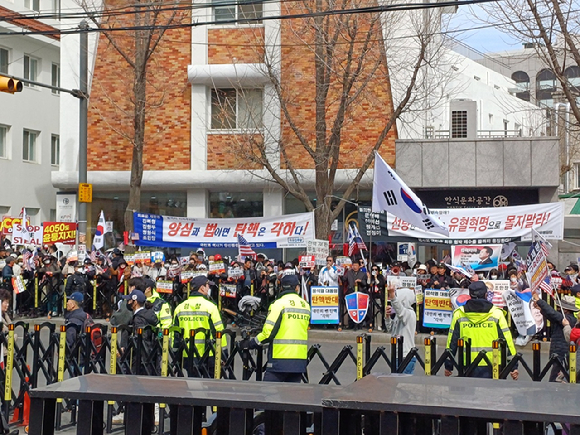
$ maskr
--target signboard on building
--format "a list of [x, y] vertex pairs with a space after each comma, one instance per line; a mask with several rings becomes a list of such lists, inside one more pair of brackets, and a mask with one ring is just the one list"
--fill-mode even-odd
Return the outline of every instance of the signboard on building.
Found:
[[77, 197], [76, 193], [56, 193], [56, 222], [76, 222], [76, 197]]

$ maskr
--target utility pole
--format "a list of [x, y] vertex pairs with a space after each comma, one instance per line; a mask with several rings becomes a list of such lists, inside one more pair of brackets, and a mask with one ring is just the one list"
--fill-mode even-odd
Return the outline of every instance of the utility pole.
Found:
[[[83, 20], [79, 25], [80, 31], [80, 52], [79, 57], [80, 61], [79, 76], [80, 81], [79, 116], [79, 186], [83, 183], [87, 183], [87, 149], [88, 135], [87, 130], [88, 120], [88, 86], [87, 82], [88, 72], [88, 31], [89, 27], [87, 21]], [[79, 197], [77, 193], [78, 215], [78, 236], [77, 238], [80, 244], [80, 235], [85, 234], [85, 246], [89, 240], [87, 232], [87, 203], [78, 201]]]

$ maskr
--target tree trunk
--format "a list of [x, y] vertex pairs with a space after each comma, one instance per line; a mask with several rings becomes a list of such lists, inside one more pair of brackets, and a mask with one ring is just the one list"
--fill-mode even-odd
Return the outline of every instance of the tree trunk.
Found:
[[327, 207], [322, 206], [317, 208], [314, 210], [315, 224], [315, 238], [321, 240], [327, 240], [330, 234], [330, 230], [332, 222], [332, 211]]

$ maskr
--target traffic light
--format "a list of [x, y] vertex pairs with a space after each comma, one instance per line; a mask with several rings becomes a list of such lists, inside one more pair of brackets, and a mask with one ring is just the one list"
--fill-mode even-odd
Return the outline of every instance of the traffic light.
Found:
[[19, 81], [11, 78], [5, 77], [0, 75], [0, 91], [3, 92], [14, 94], [16, 92], [21, 92], [23, 88], [23, 84]]

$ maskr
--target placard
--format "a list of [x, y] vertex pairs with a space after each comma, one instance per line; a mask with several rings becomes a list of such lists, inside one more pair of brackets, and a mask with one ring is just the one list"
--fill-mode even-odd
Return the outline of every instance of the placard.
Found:
[[173, 293], [173, 281], [161, 280], [156, 282], [156, 288], [158, 293], [171, 294]]
[[423, 326], [427, 328], [446, 329], [450, 327], [452, 318], [453, 309], [449, 295], [449, 291], [445, 290], [429, 289], [425, 289], [424, 295], [425, 301], [423, 317]]
[[310, 324], [339, 324], [339, 292], [338, 287], [311, 286], [311, 313]]
[[306, 256], [299, 256], [299, 267], [304, 268], [311, 268], [311, 269], [315, 267], [315, 256], [313, 255], [308, 255]]
[[387, 278], [387, 285], [388, 287], [391, 283], [395, 283], [397, 289], [400, 288], [404, 288], [415, 289], [417, 282], [417, 278], [413, 276], [401, 276], [387, 275], [386, 280]]
[[151, 253], [148, 251], [139, 251], [135, 252], [135, 262], [139, 262], [143, 265], [151, 265]]
[[506, 306], [506, 303], [504, 297], [504, 292], [510, 289], [510, 280], [482, 280], [488, 288], [488, 300], [498, 307], [502, 308]]
[[237, 285], [233, 284], [220, 284], [220, 293], [221, 297], [232, 298], [236, 298], [237, 294]]
[[12, 279], [12, 284], [14, 291], [16, 294], [20, 294], [27, 290], [22, 275], [18, 275], [20, 276], [13, 276]]
[[212, 261], [214, 262], [209, 262], [208, 266], [210, 275], [211, 274], [220, 274], [225, 273], [225, 264], [221, 261]]
[[314, 256], [315, 258], [315, 264], [321, 266], [326, 266], [326, 259], [329, 254], [329, 240], [320, 240], [316, 239], [307, 241], [307, 255]]
[[43, 244], [49, 244], [60, 243], [74, 245], [76, 241], [76, 234], [77, 224], [70, 222], [43, 222]]

